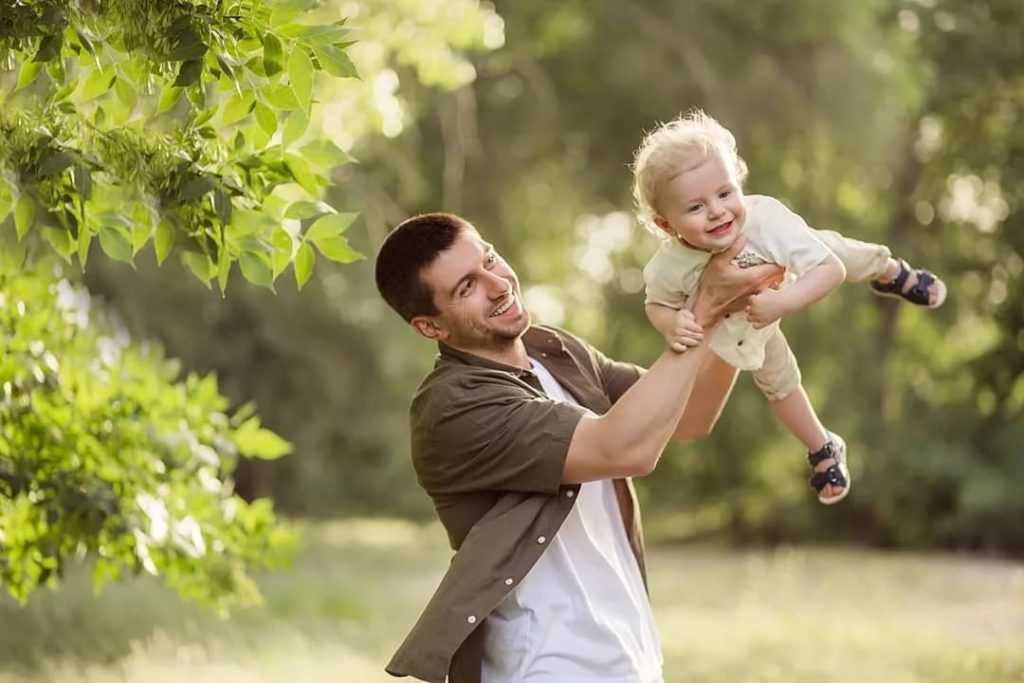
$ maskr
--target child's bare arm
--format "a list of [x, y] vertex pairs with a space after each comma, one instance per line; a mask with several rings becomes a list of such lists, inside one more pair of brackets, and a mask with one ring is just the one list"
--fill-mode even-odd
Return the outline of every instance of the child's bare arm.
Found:
[[803, 309], [821, 299], [840, 285], [845, 280], [845, 267], [834, 255], [829, 254], [827, 258], [807, 272], [791, 285], [781, 290], [767, 289], [751, 297], [746, 312], [748, 318], [754, 328], [762, 328], [784, 316]]
[[651, 323], [665, 338], [670, 349], [677, 353], [685, 352], [687, 348], [699, 345], [703, 340], [703, 329], [696, 321], [694, 314], [688, 310], [678, 310], [662, 305], [653, 303], [645, 305], [645, 311]]

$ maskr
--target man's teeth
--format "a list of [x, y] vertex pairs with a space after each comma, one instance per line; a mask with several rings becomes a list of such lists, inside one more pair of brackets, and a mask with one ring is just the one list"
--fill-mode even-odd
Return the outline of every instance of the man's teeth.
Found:
[[514, 295], [510, 295], [506, 302], [497, 308], [489, 317], [496, 317], [501, 315], [508, 311], [512, 306], [516, 300]]

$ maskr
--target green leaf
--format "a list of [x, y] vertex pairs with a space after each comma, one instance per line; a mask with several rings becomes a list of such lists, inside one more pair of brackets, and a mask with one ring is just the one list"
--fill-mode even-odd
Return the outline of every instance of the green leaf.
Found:
[[237, 94], [230, 98], [222, 110], [221, 120], [224, 125], [229, 125], [238, 121], [248, 116], [253, 107], [254, 101], [254, 96], [250, 90], [241, 94]]
[[235, 434], [235, 441], [240, 452], [247, 457], [266, 459], [275, 459], [292, 452], [292, 445], [273, 432], [260, 427], [257, 418], [249, 418]]
[[121, 230], [111, 226], [104, 225], [99, 227], [99, 233], [100, 243], [103, 250], [109, 257], [115, 260], [131, 264], [133, 263], [132, 257], [133, 252], [131, 243]]
[[221, 187], [217, 187], [214, 191], [213, 196], [214, 208], [217, 215], [223, 225], [227, 225], [231, 223], [232, 209], [232, 202], [230, 197], [226, 191]]
[[130, 229], [129, 233], [131, 242], [132, 252], [132, 256], [136, 255], [145, 245], [148, 241], [151, 235], [151, 229], [147, 224], [141, 223], [135, 223]]
[[203, 67], [203, 62], [199, 59], [190, 60], [182, 62], [176, 79], [173, 85], [177, 87], [186, 87], [199, 81]]
[[84, 268], [87, 261], [93, 235], [92, 231], [86, 226], [84, 225], [79, 228], [78, 245], [78, 256], [80, 265]]
[[41, 62], [24, 62], [21, 66], [17, 83], [16, 90], [26, 87], [34, 81], [44, 66]]
[[277, 117], [270, 108], [262, 102], [257, 102], [254, 111], [256, 119], [261, 128], [269, 135], [273, 135], [276, 131], [277, 127]]
[[266, 86], [262, 92], [267, 102], [278, 109], [285, 110], [292, 110], [298, 108], [299, 104], [294, 92], [290, 86], [281, 83]]
[[284, 68], [284, 57], [282, 44], [279, 38], [272, 32], [268, 32], [263, 40], [263, 65], [267, 78], [281, 72]]
[[298, 289], [301, 290], [311, 276], [313, 272], [315, 257], [312, 247], [304, 243], [299, 248], [295, 256], [293, 268]]
[[241, 253], [238, 259], [243, 276], [250, 282], [259, 286], [273, 289], [273, 281], [274, 277], [272, 268], [269, 257], [265, 254], [258, 252], [251, 252], [247, 251]]
[[41, 232], [45, 241], [49, 243], [55, 252], [64, 260], [70, 262], [70, 255], [76, 250], [76, 245], [72, 243], [69, 233], [65, 230], [51, 227], [44, 227]]
[[299, 104], [304, 111], [308, 112], [311, 106], [314, 71], [310, 58], [305, 49], [297, 46], [292, 52], [288, 61], [288, 75], [293, 90]]
[[350, 29], [341, 22], [335, 24], [311, 26], [304, 26], [301, 31], [296, 37], [313, 46], [318, 46], [329, 45], [341, 41], [350, 33]]
[[168, 87], [163, 89], [160, 95], [156, 112], [156, 114], [162, 113], [172, 108], [178, 100], [182, 92], [182, 88], [172, 87]]
[[296, 110], [290, 113], [282, 131], [281, 146], [287, 147], [302, 136], [308, 127], [308, 118], [302, 110]]
[[168, 55], [167, 61], [189, 61], [198, 60], [206, 54], [208, 47], [202, 41], [200, 37], [190, 25], [179, 36], [176, 45]]
[[172, 249], [174, 241], [174, 231], [171, 225], [166, 221], [162, 221], [157, 225], [154, 241], [154, 247], [158, 265], [162, 264]]
[[343, 233], [353, 222], [358, 214], [354, 213], [333, 213], [322, 216], [313, 223], [305, 233], [305, 239], [319, 245], [320, 242], [337, 237]]
[[324, 179], [314, 174], [304, 160], [292, 154], [286, 154], [284, 157], [284, 162], [287, 169], [292, 178], [309, 193], [313, 195], [319, 194], [321, 185], [325, 183]]
[[177, 198], [182, 203], [190, 201], [204, 195], [215, 187], [216, 183], [214, 179], [206, 176], [200, 176], [191, 179], [180, 188]]
[[86, 78], [82, 87], [81, 96], [84, 101], [92, 100], [106, 93], [113, 85], [116, 79], [116, 74], [112, 71], [103, 72], [98, 69], [91, 72], [89, 76]]
[[300, 200], [289, 205], [285, 211], [284, 217], [288, 219], [297, 219], [299, 220], [321, 215], [327, 213], [333, 213], [333, 209], [325, 203]]
[[137, 102], [137, 98], [136, 91], [128, 81], [123, 78], [116, 78], [114, 85], [115, 93], [120, 101], [130, 110], [136, 106]]
[[318, 166], [328, 167], [332, 167], [346, 163], [351, 161], [351, 157], [329, 140], [322, 139], [313, 141], [305, 145], [298, 150], [303, 158]]
[[46, 177], [59, 174], [73, 164], [75, 160], [74, 156], [68, 152], [64, 151], [58, 151], [48, 154], [41, 162], [39, 168], [39, 177]]
[[294, 243], [290, 234], [282, 228], [278, 227], [275, 231], [272, 238], [273, 253], [272, 254], [272, 261], [273, 273], [275, 278], [284, 270], [292, 259], [292, 255], [294, 247]]
[[227, 250], [225, 249], [221, 251], [219, 262], [217, 278], [219, 287], [221, 291], [222, 295], [226, 294], [226, 290], [230, 276], [232, 260]]
[[343, 78], [358, 78], [358, 71], [346, 53], [342, 50], [332, 45], [314, 46], [314, 52], [322, 69], [333, 76]]
[[57, 57], [60, 53], [62, 47], [63, 37], [63, 33], [48, 35], [42, 38], [38, 49], [33, 59], [34, 62], [41, 63], [49, 62]]
[[83, 200], [88, 200], [92, 193], [93, 184], [91, 174], [87, 168], [81, 164], [77, 164], [73, 171], [73, 179], [76, 190]]
[[215, 272], [215, 266], [205, 254], [200, 254], [189, 252], [184, 254], [183, 259], [186, 264], [201, 282], [202, 281], [209, 289], [211, 280]]
[[15, 207], [14, 216], [16, 230], [19, 240], [26, 234], [33, 223], [36, 211], [36, 205], [30, 196], [22, 194], [19, 198]]
[[351, 248], [346, 239], [341, 236], [320, 240], [314, 243], [322, 255], [333, 261], [341, 263], [349, 263], [363, 259], [363, 255]]

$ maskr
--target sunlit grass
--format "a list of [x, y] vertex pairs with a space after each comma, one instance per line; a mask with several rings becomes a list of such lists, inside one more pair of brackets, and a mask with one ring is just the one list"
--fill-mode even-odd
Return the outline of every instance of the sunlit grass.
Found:
[[[1024, 681], [1024, 565], [974, 558], [805, 549], [745, 552], [663, 546], [650, 552], [651, 588], [666, 658], [666, 681], [733, 682], [739, 681], [931, 683]], [[438, 528], [377, 521], [310, 525], [306, 529], [306, 546], [291, 569], [261, 578], [267, 605], [236, 613], [227, 621], [191, 608], [148, 579], [110, 587], [99, 597], [92, 596], [87, 576], [76, 574], [58, 594], [41, 594], [24, 610], [9, 601], [0, 602], [0, 682], [101, 681], [223, 683], [267, 681], [352, 683], [392, 681], [381, 669], [429, 597], [449, 561], [444, 538]]]

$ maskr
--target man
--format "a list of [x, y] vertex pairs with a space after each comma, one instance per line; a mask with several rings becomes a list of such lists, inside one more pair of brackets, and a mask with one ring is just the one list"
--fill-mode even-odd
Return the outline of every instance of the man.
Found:
[[[450, 214], [427, 214], [404, 221], [385, 239], [376, 262], [377, 287], [384, 298], [420, 335], [438, 342], [440, 354], [433, 371], [422, 381], [411, 405], [412, 458], [420, 484], [431, 497], [456, 555], [427, 608], [386, 669], [395, 676], [409, 675], [434, 683], [502, 683], [526, 680], [544, 683], [652, 683], [661, 680], [661, 655], [644, 581], [644, 553], [639, 511], [629, 477], [651, 473], [669, 439], [702, 436], [711, 428], [735, 379], [735, 371], [711, 354], [699, 333], [684, 354], [666, 350], [648, 370], [610, 360], [588, 344], [561, 330], [531, 325], [516, 275], [468, 221]], [[692, 312], [706, 332], [779, 271], [774, 265], [741, 270], [729, 264], [738, 247], [709, 263]]]

